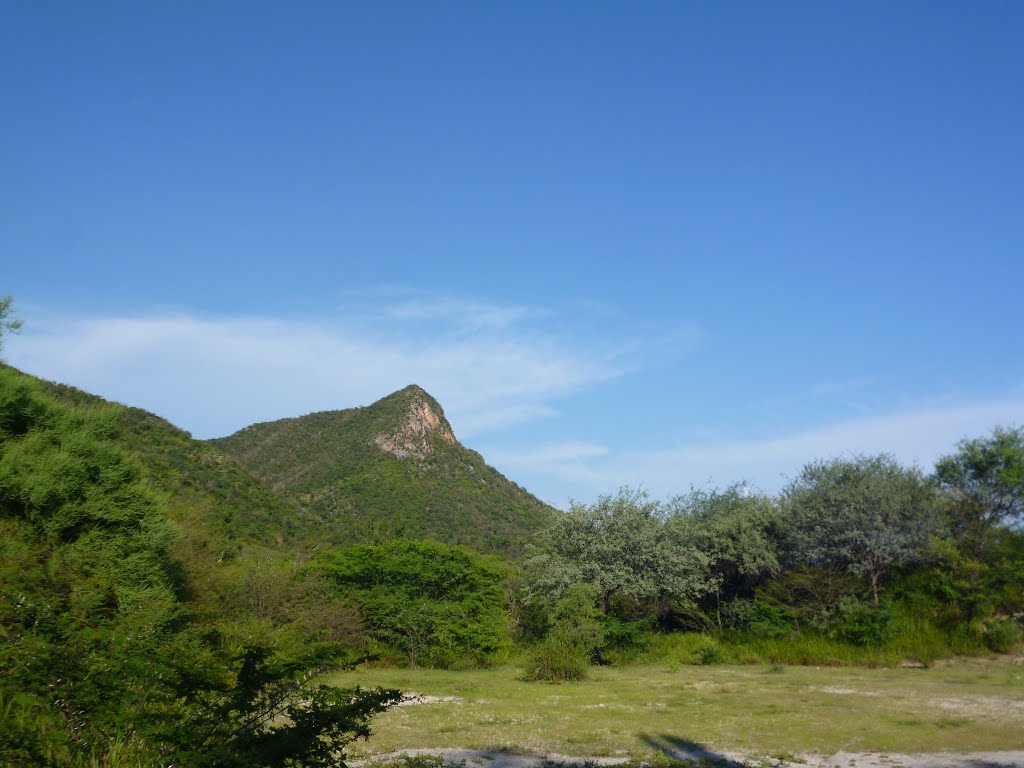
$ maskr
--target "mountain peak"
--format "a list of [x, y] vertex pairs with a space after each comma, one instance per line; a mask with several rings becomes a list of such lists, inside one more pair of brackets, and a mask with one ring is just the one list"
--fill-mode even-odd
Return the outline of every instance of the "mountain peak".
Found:
[[422, 388], [412, 384], [367, 406], [318, 413], [254, 425], [213, 443], [236, 460], [240, 468], [274, 492], [294, 502], [309, 518], [321, 521], [320, 536], [335, 545], [370, 540], [380, 536], [431, 537], [449, 543], [465, 544], [485, 552], [520, 553], [529, 533], [549, 523], [551, 509], [486, 464], [483, 457], [459, 444], [439, 402]]
[[412, 457], [422, 459], [434, 451], [434, 442], [431, 438], [436, 437], [450, 444], [458, 443], [439, 403], [423, 389], [417, 385], [412, 384], [382, 400], [401, 401], [404, 406], [404, 419], [397, 429], [375, 435], [370, 442], [378, 448], [399, 458]]

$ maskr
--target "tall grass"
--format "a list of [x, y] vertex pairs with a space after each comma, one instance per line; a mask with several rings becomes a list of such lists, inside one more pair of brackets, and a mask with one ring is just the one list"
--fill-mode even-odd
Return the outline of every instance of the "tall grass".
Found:
[[136, 738], [124, 733], [119, 733], [97, 744], [73, 744], [70, 738], [68, 725], [58, 713], [35, 706], [27, 698], [0, 688], [0, 763], [11, 766], [59, 766], [63, 768], [145, 768], [150, 765], [152, 756]]
[[[665, 634], [651, 633], [638, 646], [603, 651], [604, 661], [616, 666], [666, 665], [673, 670], [683, 666], [725, 664], [758, 665], [891, 667], [906, 663], [929, 666], [940, 659], [990, 655], [996, 652], [1021, 653], [1024, 649], [1019, 641], [1009, 648], [993, 649], [985, 635], [965, 630], [947, 632], [938, 627], [926, 617], [909, 613], [901, 613], [896, 616], [886, 639], [879, 645], [857, 645], [825, 633], [812, 631], [791, 634], [780, 637], [766, 637], [734, 631], [680, 632]], [[445, 667], [455, 669], [498, 666], [536, 667], [538, 648], [518, 643], [503, 649], [483, 662], [473, 659], [470, 663]], [[409, 666], [398, 651], [379, 645], [374, 648], [377, 658], [370, 666], [381, 668]]]
[[877, 666], [894, 664], [900, 661], [899, 654], [883, 648], [867, 648], [855, 646], [820, 634], [796, 634], [779, 638], [767, 638], [727, 632], [723, 633], [681, 633], [657, 636], [653, 641], [650, 648], [640, 659], [641, 663], [663, 663], [672, 668], [686, 665], [705, 664], [769, 664], [823, 666]]
[[856, 645], [820, 632], [793, 633], [782, 637], [762, 637], [736, 632], [677, 633], [654, 635], [647, 649], [638, 654], [612, 655], [614, 663], [665, 664], [671, 668], [687, 665], [732, 664], [770, 664], [817, 666], [893, 666], [907, 662], [929, 666], [938, 659], [956, 656], [981, 655], [991, 652], [979, 638], [958, 633], [947, 634], [923, 617], [907, 614], [896, 617], [887, 640], [878, 645]]

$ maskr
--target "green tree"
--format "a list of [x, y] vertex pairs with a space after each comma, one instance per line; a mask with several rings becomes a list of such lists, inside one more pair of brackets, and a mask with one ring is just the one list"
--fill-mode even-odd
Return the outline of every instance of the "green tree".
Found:
[[722, 629], [721, 600], [733, 596], [745, 585], [748, 592], [762, 579], [776, 574], [780, 569], [773, 529], [778, 521], [778, 505], [769, 497], [750, 493], [744, 484], [737, 484], [722, 490], [693, 490], [687, 495], [678, 497], [671, 502], [673, 513], [666, 524], [670, 534], [684, 546], [692, 546], [704, 557], [711, 587], [714, 593], [717, 624]]
[[3, 338], [5, 333], [15, 333], [19, 332], [22, 325], [22, 320], [13, 317], [13, 300], [11, 296], [0, 297], [0, 349], [2, 349], [3, 343]]
[[813, 566], [837, 566], [853, 575], [866, 578], [875, 606], [881, 586], [893, 572], [920, 561], [931, 539], [941, 528], [934, 490], [918, 469], [901, 467], [893, 457], [885, 454], [817, 462], [806, 465], [800, 475], [783, 491], [795, 558]]
[[988, 437], [960, 441], [956, 452], [936, 462], [935, 476], [945, 502], [949, 520], [950, 541], [939, 543], [936, 550], [939, 560], [923, 582], [924, 590], [944, 606], [942, 613], [950, 623], [960, 623], [976, 635], [983, 635], [986, 625], [995, 615], [1019, 613], [1024, 606], [1024, 498], [1024, 428], [998, 428]]
[[1012, 527], [1024, 523], [1024, 428], [996, 428], [990, 437], [960, 441], [955, 454], [943, 457], [936, 462], [935, 477], [950, 502], [952, 531], [954, 539], [978, 554], [983, 546], [987, 535], [1000, 524]]
[[667, 536], [661, 506], [641, 491], [622, 489], [615, 495], [601, 496], [595, 504], [588, 506], [574, 502], [568, 511], [559, 516], [541, 538], [540, 553], [527, 563], [531, 595], [536, 599], [549, 600], [566, 594], [572, 585], [582, 583], [592, 584], [598, 587], [602, 611], [611, 612], [613, 598], [621, 597], [636, 600], [653, 599], [664, 593], [688, 600], [706, 591], [705, 560], [695, 549]]

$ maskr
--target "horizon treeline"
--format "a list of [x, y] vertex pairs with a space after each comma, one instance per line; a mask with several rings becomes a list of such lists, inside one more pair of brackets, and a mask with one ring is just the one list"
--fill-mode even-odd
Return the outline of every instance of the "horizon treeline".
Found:
[[811, 461], [779, 495], [757, 494], [741, 482], [722, 489], [696, 489], [663, 503], [628, 487], [589, 504], [575, 503], [532, 539], [525, 558], [506, 563], [503, 592], [496, 561], [456, 546], [400, 540], [323, 552], [314, 565], [335, 590], [365, 610], [367, 634], [390, 662], [454, 667], [512, 658], [524, 664], [528, 678], [568, 679], [582, 675], [589, 664], [671, 656], [687, 664], [730, 660], [796, 663], [929, 663], [944, 655], [1008, 651], [1021, 642], [1020, 617], [1024, 604], [1024, 429], [997, 427], [989, 437], [964, 440], [928, 474], [884, 454]]
[[536, 554], [524, 563], [520, 599], [525, 609], [520, 632], [535, 641], [534, 664], [543, 678], [558, 657], [578, 671], [584, 662], [626, 657], [642, 651], [651, 631], [701, 633], [718, 641], [691, 644], [689, 660], [701, 663], [727, 659], [814, 663], [855, 659], [878, 663], [906, 660], [928, 663], [949, 653], [1005, 652], [1020, 643], [1024, 582], [1024, 429], [996, 428], [989, 437], [962, 440], [928, 475], [885, 454], [812, 461], [776, 496], [755, 494], [741, 482], [723, 489], [695, 490], [662, 504], [628, 488], [589, 505], [575, 504], [536, 542]]
[[[528, 679], [563, 681], [582, 677], [591, 664], [862, 664], [929, 663], [946, 655], [1006, 652], [1020, 646], [1024, 594], [1024, 428], [1006, 427], [960, 443], [927, 474], [883, 454], [812, 460], [779, 495], [756, 494], [740, 483], [720, 489], [696, 489], [663, 503], [631, 488], [550, 515], [517, 546], [522, 556], [479, 552], [454, 542], [401, 536], [402, 529], [324, 533], [333, 520], [278, 494], [214, 445], [197, 441], [158, 417], [0, 366], [0, 760], [11, 765], [130, 767], [166, 763], [200, 767], [338, 765], [339, 749], [368, 732], [371, 716], [399, 700], [398, 691], [347, 691], [318, 685], [320, 674], [360, 660], [452, 668], [511, 663]], [[466, 521], [491, 513], [488, 508], [459, 510]], [[424, 461], [415, 470], [426, 474], [442, 465]]]

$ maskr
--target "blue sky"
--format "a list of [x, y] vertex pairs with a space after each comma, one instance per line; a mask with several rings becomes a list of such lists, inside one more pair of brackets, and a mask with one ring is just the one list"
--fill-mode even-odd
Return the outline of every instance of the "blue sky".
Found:
[[14, 295], [26, 328], [6, 342], [4, 356], [23, 369], [155, 411], [202, 438], [226, 434], [254, 421], [364, 404], [415, 381], [440, 398], [460, 439], [520, 483], [559, 506], [631, 483], [660, 496], [740, 479], [772, 492], [816, 457], [885, 450], [924, 467], [962, 438], [1024, 421], [1024, 354], [1021, 307], [1024, 263], [1024, 6], [1018, 3], [575, 3], [24, 3], [0, 5], [0, 157], [0, 295]]

